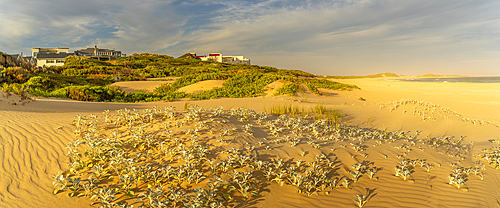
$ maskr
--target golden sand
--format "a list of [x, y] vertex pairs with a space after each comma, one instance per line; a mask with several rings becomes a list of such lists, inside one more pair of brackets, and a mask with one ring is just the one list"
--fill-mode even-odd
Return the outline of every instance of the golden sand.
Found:
[[[478, 156], [484, 154], [483, 149], [490, 150], [499, 146], [488, 140], [500, 140], [500, 113], [498, 109], [500, 102], [500, 84], [430, 83], [393, 82], [380, 79], [352, 79], [338, 82], [357, 85], [363, 90], [341, 91], [323, 90], [325, 96], [302, 94], [295, 98], [306, 102], [296, 102], [276, 97], [207, 100], [189, 102], [204, 108], [222, 106], [226, 109], [241, 107], [252, 109], [258, 112], [273, 105], [284, 104], [310, 108], [320, 102], [329, 107], [339, 109], [347, 115], [342, 122], [344, 126], [353, 126], [393, 132], [398, 131], [421, 131], [417, 138], [453, 136], [457, 139], [461, 136], [465, 136], [463, 144], [475, 143], [469, 153], [460, 158], [451, 156], [442, 150], [423, 143], [408, 147], [406, 141], [385, 142], [377, 146], [377, 140], [368, 140], [366, 150], [358, 153], [351, 146], [352, 141], [330, 141], [317, 149], [306, 143], [306, 138], [296, 146], [270, 144], [270, 150], [257, 149], [260, 159], [269, 161], [273, 158], [313, 161], [315, 156], [323, 153], [331, 160], [339, 161], [334, 178], [352, 177], [345, 169], [359, 162], [367, 161], [380, 170], [374, 175], [379, 181], [371, 179], [365, 174], [349, 188], [335, 188], [310, 196], [297, 193], [297, 188], [291, 185], [281, 186], [274, 182], [265, 181], [259, 189], [259, 195], [250, 197], [249, 204], [229, 202], [229, 206], [264, 207], [355, 207], [356, 195], [370, 195], [366, 207], [498, 207], [500, 173]], [[104, 110], [114, 111], [125, 108], [142, 110], [156, 106], [160, 109], [171, 106], [182, 112], [186, 101], [123, 104], [119, 103], [94, 103], [60, 99], [42, 98], [32, 101], [21, 100], [17, 95], [8, 96], [1, 91], [0, 100], [0, 139], [2, 144], [0, 158], [0, 207], [90, 207], [91, 201], [86, 198], [67, 197], [67, 193], [53, 194], [52, 176], [59, 172], [68, 170], [67, 163], [71, 161], [66, 156], [65, 145], [75, 139], [73, 120], [77, 114], [90, 115], [101, 115]], [[240, 129], [226, 139], [233, 143], [222, 145], [224, 149], [235, 148], [243, 149], [246, 142], [255, 145], [265, 137], [275, 139], [265, 131], [265, 127], [254, 124], [256, 134], [252, 137], [241, 131], [241, 123], [232, 120], [228, 125]], [[448, 177], [456, 167], [474, 167], [480, 161], [486, 165], [484, 180], [470, 173], [464, 186], [460, 188], [449, 184]], [[419, 159], [435, 165], [429, 172], [419, 166], [414, 167], [411, 177], [407, 180], [395, 175], [395, 168], [404, 158], [414, 160]], [[307, 152], [303, 158], [301, 152]], [[237, 138], [248, 138], [241, 141]], [[366, 159], [361, 153], [367, 154]]]
[[192, 93], [194, 93], [202, 91], [210, 90], [213, 88], [218, 87], [222, 87], [222, 85], [224, 82], [224, 80], [204, 80], [188, 86], [183, 87], [178, 89], [179, 92]]

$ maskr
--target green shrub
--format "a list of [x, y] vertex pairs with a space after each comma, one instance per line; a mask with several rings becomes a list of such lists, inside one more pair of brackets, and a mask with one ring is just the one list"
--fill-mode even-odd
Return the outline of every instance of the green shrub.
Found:
[[85, 88], [86, 87], [72, 87], [67, 90], [67, 97], [68, 97], [75, 100], [84, 101], [95, 101], [93, 102], [99, 101], [99, 96], [95, 94], [90, 90]]
[[291, 82], [293, 83], [288, 83], [277, 89], [277, 90], [274, 95], [274, 96], [281, 95], [288, 95], [292, 96], [296, 94], [299, 88], [299, 84], [295, 83]]
[[224, 89], [224, 88], [215, 87], [210, 90], [200, 92], [196, 94], [189, 94], [188, 97], [190, 97], [192, 99], [197, 99], [201, 100], [210, 99], [215, 99], [221, 97], [229, 97], [227, 93]]
[[171, 101], [178, 98], [183, 98], [188, 97], [188, 94], [187, 94], [183, 92], [173, 92], [166, 94], [162, 96], [161, 100], [170, 101]]
[[116, 76], [110, 75], [92, 74], [85, 77], [88, 84], [93, 85], [97, 85], [101, 86], [108, 85], [112, 83], [114, 83], [114, 77]]
[[158, 66], [153, 65], [149, 65], [144, 68], [138, 69], [136, 71], [137, 74], [144, 77], [148, 77], [157, 78], [166, 77], [170, 76], [170, 73], [166, 70]]
[[147, 98], [151, 99], [151, 97], [155, 96], [154, 93], [150, 92], [142, 91], [135, 91], [137, 92], [128, 93], [124, 96], [122, 101], [125, 102], [144, 102]]
[[[68, 92], [67, 94], [67, 88], [62, 88], [55, 90], [47, 94], [50, 95], [45, 97], [51, 97], [64, 98], [68, 98], [67, 96]], [[44, 96], [42, 95], [37, 95], [40, 96]]]
[[164, 95], [172, 91], [172, 88], [170, 83], [164, 83], [166, 84], [162, 84], [154, 89], [153, 92], [155, 94], [160, 95]]
[[22, 91], [19, 91], [25, 88], [23, 85], [24, 84], [15, 83], [7, 84], [9, 83], [3, 83], [0, 89], [0, 90], [4, 91], [13, 92], [18, 94]]
[[264, 92], [264, 87], [274, 81], [278, 80], [278, 75], [256, 74], [242, 74], [230, 78], [223, 83], [224, 91], [225, 96], [234, 98], [249, 97], [254, 97], [262, 95]]
[[336, 90], [344, 90], [353, 88], [354, 89], [361, 89], [355, 85], [343, 84], [327, 80], [328, 79], [311, 79], [307, 78], [309, 79], [302, 79], [302, 84], [303, 82], [307, 86], [310, 91], [316, 94], [321, 95], [321, 92], [317, 89], [320, 88]]
[[3, 68], [0, 79], [1, 82], [14, 83], [23, 83], [27, 81], [30, 77], [31, 75], [26, 69], [19, 67], [6, 67], [8, 68]]
[[32, 89], [43, 89], [45, 90], [50, 89], [55, 87], [55, 86], [54, 82], [50, 79], [46, 77], [38, 76], [33, 76], [35, 77], [31, 77], [24, 85], [29, 87]]
[[105, 87], [99, 86], [92, 86], [87, 85], [83, 86], [71, 86], [66, 88], [66, 93], [67, 91], [66, 97], [76, 100], [83, 101], [101, 102], [106, 101], [111, 101], [123, 96], [126, 95], [125, 92], [121, 91], [118, 87], [106, 86]]

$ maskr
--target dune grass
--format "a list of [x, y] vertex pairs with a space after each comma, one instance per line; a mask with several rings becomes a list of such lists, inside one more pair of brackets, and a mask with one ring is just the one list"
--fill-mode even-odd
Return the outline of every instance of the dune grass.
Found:
[[292, 117], [299, 118], [299, 117], [306, 118], [310, 118], [316, 120], [326, 120], [330, 126], [334, 127], [338, 127], [340, 125], [340, 121], [346, 116], [341, 112], [339, 110], [326, 107], [321, 102], [316, 105], [308, 108], [296, 106], [297, 105], [287, 104], [279, 105], [279, 104], [271, 106], [270, 108], [264, 108], [264, 111], [269, 114], [276, 115], [274, 116], [288, 115]]

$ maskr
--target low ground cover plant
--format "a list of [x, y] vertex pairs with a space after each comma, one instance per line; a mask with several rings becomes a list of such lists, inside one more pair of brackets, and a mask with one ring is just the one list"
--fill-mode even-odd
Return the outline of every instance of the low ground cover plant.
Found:
[[[277, 182], [280, 186], [291, 185], [298, 187], [298, 192], [310, 196], [329, 188], [336, 188], [335, 184], [338, 179], [332, 179], [336, 161], [331, 161], [324, 155], [318, 155], [313, 162], [301, 164], [299, 160], [295, 167], [284, 163], [282, 159], [267, 161], [259, 159], [255, 153], [265, 149], [248, 146], [237, 149], [233, 147], [220, 149], [211, 144], [229, 139], [232, 134], [225, 123], [232, 118], [247, 124], [243, 126], [243, 131], [253, 137], [253, 126], [272, 121], [284, 122], [288, 119], [282, 116], [278, 117], [242, 108], [234, 108], [227, 111], [220, 107], [205, 109], [187, 104], [185, 112], [178, 112], [172, 106], [164, 109], [151, 108], [143, 111], [124, 109], [111, 113], [105, 110], [102, 117], [79, 115], [74, 120], [76, 139], [66, 145], [70, 162], [67, 170], [54, 176], [54, 194], [64, 193], [71, 197], [86, 197], [103, 207], [184, 207], [222, 207], [245, 203], [253, 197], [258, 197], [263, 183]], [[324, 131], [323, 134], [332, 130], [327, 126], [320, 125], [311, 132]], [[304, 118], [305, 124], [316, 120]], [[299, 143], [300, 139], [294, 138], [289, 141]], [[214, 138], [209, 135], [219, 135]]]
[[[173, 107], [145, 109], [141, 111], [133, 109], [121, 109], [114, 112], [104, 111], [102, 115], [77, 115], [74, 120], [76, 138], [65, 146], [70, 160], [66, 169], [54, 175], [54, 194], [64, 194], [70, 197], [87, 197], [95, 204], [104, 207], [228, 207], [245, 206], [261, 197], [265, 187], [272, 184], [289, 189], [293, 187], [299, 195], [310, 196], [322, 194], [328, 195], [337, 188], [351, 189], [363, 180], [378, 181], [378, 172], [388, 168], [375, 167], [375, 163], [362, 159], [355, 164], [343, 164], [335, 154], [335, 145], [348, 151], [352, 158], [367, 158], [365, 151], [373, 146], [397, 144], [394, 148], [406, 153], [413, 144], [427, 144], [428, 148], [438, 151], [468, 148], [472, 146], [452, 138], [434, 138], [418, 139], [416, 134], [402, 131], [392, 132], [346, 126], [339, 123], [332, 125], [328, 119], [328, 114], [343, 115], [338, 112], [320, 105], [307, 109], [290, 106], [273, 106], [270, 113], [260, 113], [244, 108], [232, 108], [227, 110], [221, 107], [205, 109], [187, 102], [182, 112]], [[410, 174], [420, 165], [428, 173], [430, 163], [423, 159], [408, 159], [402, 158], [396, 167], [396, 176], [385, 180], [397, 180], [398, 175], [404, 180], [413, 181]], [[482, 181], [484, 168], [478, 167], [465, 168], [461, 167], [454, 170], [449, 183], [463, 189], [468, 175], [474, 172]], [[486, 160], [496, 167], [498, 153], [485, 153]], [[282, 151], [288, 148], [297, 148], [297, 152], [286, 150], [289, 156], [286, 160], [276, 155], [276, 150]], [[371, 198], [359, 195], [354, 201], [360, 208]], [[309, 146], [320, 153], [312, 156], [303, 146]], [[450, 153], [450, 158], [464, 156]], [[260, 132], [258, 137], [254, 132]]]

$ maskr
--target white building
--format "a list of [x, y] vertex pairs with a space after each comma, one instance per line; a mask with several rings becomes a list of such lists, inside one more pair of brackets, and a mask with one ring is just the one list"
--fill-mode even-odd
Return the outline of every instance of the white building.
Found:
[[39, 47], [32, 48], [32, 56], [36, 61], [36, 66], [40, 67], [47, 66], [45, 67], [56, 66], [63, 66], [65, 58], [72, 55], [89, 57], [100, 60], [110, 60], [115, 59], [122, 56], [121, 51], [117, 51], [108, 49], [101, 49], [96, 46], [94, 48], [90, 48], [78, 50], [73, 53], [69, 53], [69, 47], [44, 48], [37, 48]]
[[229, 63], [238, 64], [250, 64], [250, 60], [241, 56], [223, 56], [222, 53], [211, 53], [207, 56], [196, 56], [199, 58], [204, 61], [212, 61]]
[[228, 63], [239, 64], [250, 64], [250, 60], [241, 56], [222, 56], [222, 62]]
[[32, 55], [33, 57], [37, 57], [37, 54], [56, 54], [65, 53], [69, 53], [69, 47], [65, 47], [47, 48], [41, 48], [35, 47], [33, 48], [32, 49]]
[[96, 44], [94, 48], [91, 48], [87, 46], [87, 47], [88, 48], [75, 51], [75, 55], [80, 56], [84, 56], [89, 57], [94, 59], [103, 60], [109, 60], [116, 59], [122, 56], [121, 51], [117, 51], [109, 49], [102, 49], [97, 47], [97, 45]]
[[40, 67], [47, 66], [45, 67], [56, 66], [63, 66], [64, 64], [65, 58], [69, 56], [74, 55], [73, 53], [62, 53], [58, 54], [38, 54], [36, 58], [37, 66]]
[[74, 55], [74, 53], [69, 53], [69, 47], [44, 48], [40, 48], [36, 47], [32, 49], [32, 56], [36, 61], [36, 66], [40, 67], [47, 66], [45, 67], [56, 66], [63, 66], [65, 58], [69, 56]]

